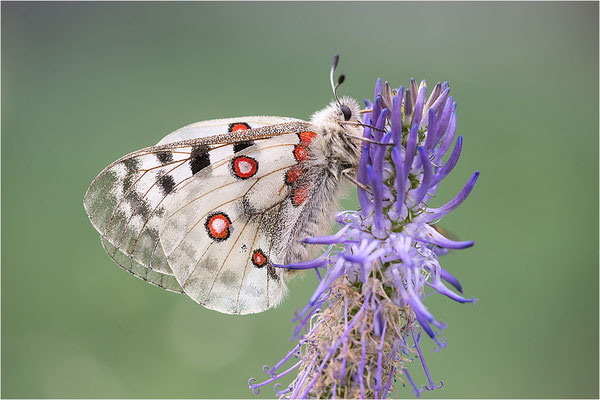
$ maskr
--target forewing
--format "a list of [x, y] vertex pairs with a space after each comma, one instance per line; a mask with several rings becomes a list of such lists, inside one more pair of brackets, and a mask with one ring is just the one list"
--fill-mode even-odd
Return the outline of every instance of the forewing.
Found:
[[164, 202], [176, 188], [177, 184], [183, 182], [192, 176], [189, 166], [192, 147], [184, 147], [176, 149], [166, 149], [148, 148], [128, 155], [113, 163], [100, 173], [90, 186], [84, 199], [84, 205], [92, 223], [101, 235], [117, 249], [129, 256], [132, 260], [161, 273], [172, 274], [158, 241], [158, 229], [164, 210]]
[[297, 215], [287, 220], [291, 213], [297, 214], [298, 210], [292, 203], [293, 185], [288, 183], [289, 172], [298, 166], [297, 150], [303, 136], [299, 134], [312, 128], [307, 124], [295, 123], [293, 132], [257, 142], [253, 146], [236, 153], [230, 148], [222, 150], [222, 157], [212, 162], [210, 169], [197, 174], [178, 190], [169, 201], [159, 233], [162, 247], [177, 280], [185, 292], [196, 301], [208, 308], [231, 314], [244, 314], [261, 312], [279, 303], [286, 292], [281, 269], [273, 268], [270, 263], [283, 263], [283, 249], [277, 245], [285, 224], [292, 224]]
[[[202, 137], [147, 148], [130, 154], [116, 161], [103, 170], [91, 184], [84, 199], [84, 205], [92, 223], [106, 241], [112, 245], [110, 255], [114, 258], [118, 257], [118, 251], [131, 258], [130, 266], [124, 269], [132, 270], [134, 262], [166, 275], [173, 274], [160, 245], [158, 233], [167, 203], [170, 197], [195, 174], [212, 169], [211, 160], [222, 158], [222, 149], [226, 147], [238, 152], [252, 148], [255, 140], [261, 140], [280, 135], [293, 129], [290, 124], [268, 125], [285, 119], [270, 117], [270, 119], [247, 123], [242, 119], [217, 120], [205, 126], [213, 132], [221, 130], [221, 134], [206, 136], [200, 122], [195, 125], [194, 132]], [[227, 132], [234, 121], [240, 123], [235, 131]], [[256, 126], [258, 129], [239, 129], [244, 123], [246, 127]]]

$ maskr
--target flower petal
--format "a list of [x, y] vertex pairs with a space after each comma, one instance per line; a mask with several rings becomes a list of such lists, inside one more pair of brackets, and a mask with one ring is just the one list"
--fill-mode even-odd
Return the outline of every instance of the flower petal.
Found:
[[471, 177], [465, 186], [457, 196], [452, 200], [440, 208], [427, 210], [427, 212], [420, 215], [416, 217], [413, 221], [416, 222], [429, 222], [435, 220], [444, 216], [458, 207], [468, 196], [472, 190], [479, 176], [479, 171], [476, 171]]

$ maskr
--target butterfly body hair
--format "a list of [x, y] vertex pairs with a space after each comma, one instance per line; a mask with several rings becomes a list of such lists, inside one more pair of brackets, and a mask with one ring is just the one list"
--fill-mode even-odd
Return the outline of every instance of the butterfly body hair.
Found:
[[289, 242], [285, 244], [285, 263], [292, 263], [306, 261], [314, 257], [319, 250], [318, 246], [308, 245], [301, 240], [305, 238], [326, 234], [331, 230], [335, 215], [339, 208], [339, 201], [348, 190], [350, 184], [342, 175], [342, 171], [352, 168], [357, 168], [360, 158], [360, 144], [351, 139], [349, 135], [360, 135], [361, 129], [357, 126], [339, 124], [344, 120], [340, 105], [346, 105], [352, 112], [351, 120], [358, 121], [360, 108], [356, 100], [344, 96], [339, 102], [333, 100], [329, 105], [313, 114], [310, 122], [317, 130], [315, 139], [309, 144], [309, 157], [306, 163], [305, 183], [311, 186], [311, 193], [305, 205], [301, 216], [294, 225], [290, 226]]

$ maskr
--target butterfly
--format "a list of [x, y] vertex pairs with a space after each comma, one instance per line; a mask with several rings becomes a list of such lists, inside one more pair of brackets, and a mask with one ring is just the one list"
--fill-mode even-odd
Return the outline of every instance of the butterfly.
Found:
[[245, 314], [261, 312], [279, 304], [288, 290], [284, 279], [293, 271], [272, 266], [305, 261], [314, 257], [314, 250], [299, 240], [306, 237], [322, 235], [329, 230], [340, 198], [347, 188], [346, 171], [357, 168], [360, 157], [360, 110], [357, 102], [349, 97], [337, 98], [336, 88], [345, 80], [342, 74], [334, 87], [333, 76], [338, 59], [336, 54], [330, 74], [335, 100], [312, 116], [309, 122], [287, 117], [255, 116], [201, 121], [174, 131], [152, 146], [133, 152], [111, 163], [93, 180], [84, 198], [84, 207], [93, 225], [100, 234], [104, 249], [117, 264], [130, 273], [152, 284], [173, 292], [184, 293], [206, 308], [229, 314]]

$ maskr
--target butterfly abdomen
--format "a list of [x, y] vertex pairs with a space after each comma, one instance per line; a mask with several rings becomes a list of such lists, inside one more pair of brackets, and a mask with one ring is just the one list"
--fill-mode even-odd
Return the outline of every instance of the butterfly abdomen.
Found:
[[284, 263], [292, 263], [306, 261], [314, 257], [319, 250], [319, 246], [308, 245], [300, 241], [305, 238], [324, 235], [330, 232], [334, 218], [339, 206], [339, 199], [344, 193], [347, 186], [345, 182], [341, 182], [338, 176], [323, 172], [312, 176], [315, 178], [312, 182], [310, 189], [310, 194], [299, 217], [292, 226], [290, 232], [289, 241], [286, 245], [285, 259]]

